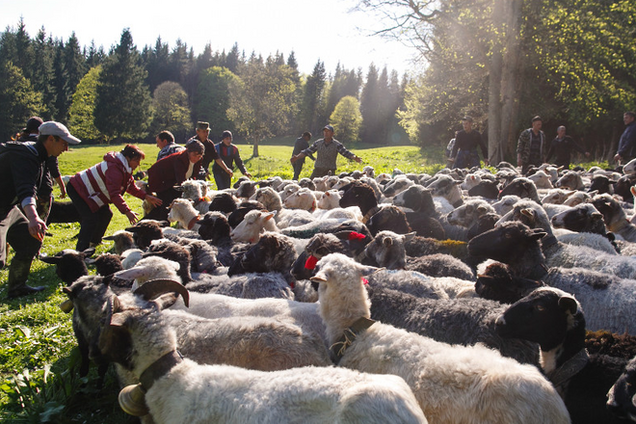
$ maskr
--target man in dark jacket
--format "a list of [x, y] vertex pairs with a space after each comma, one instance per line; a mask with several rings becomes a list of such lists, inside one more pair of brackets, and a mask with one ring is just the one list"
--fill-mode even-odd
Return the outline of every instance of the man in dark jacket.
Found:
[[544, 162], [549, 163], [553, 155], [556, 157], [554, 163], [559, 167], [564, 167], [565, 169], [569, 169], [570, 165], [572, 151], [575, 150], [586, 155], [585, 156], [590, 157], [590, 153], [585, 151], [584, 149], [575, 142], [573, 138], [566, 134], [566, 126], [559, 126], [557, 129], [557, 136], [551, 143], [545, 158]]
[[188, 144], [183, 151], [174, 153], [158, 161], [148, 169], [148, 188], [150, 192], [155, 192], [157, 197], [162, 200], [162, 204], [156, 207], [143, 218], [161, 220], [166, 220], [169, 213], [169, 208], [173, 200], [180, 197], [180, 192], [174, 188], [188, 179], [196, 177], [200, 170], [203, 157], [204, 147], [200, 141], [194, 140]]
[[617, 152], [613, 159], [623, 165], [636, 156], [636, 112], [629, 111], [624, 113], [623, 120], [626, 127], [620, 138]]
[[56, 157], [68, 149], [68, 144], [80, 144], [80, 140], [72, 136], [66, 127], [58, 122], [49, 121], [40, 124], [38, 140], [34, 142], [9, 142], [0, 144], [0, 266], [5, 267], [7, 255], [7, 242], [15, 251], [15, 255], [9, 267], [7, 298], [13, 298], [41, 291], [45, 287], [31, 287], [26, 284], [32, 260], [39, 250], [47, 228], [45, 223], [36, 211], [37, 192], [44, 173], [44, 162], [50, 157]]
[[[312, 136], [311, 132], [304, 132], [301, 137], [297, 138], [295, 142], [294, 147], [292, 154], [292, 157], [298, 154], [309, 147], [308, 143]], [[293, 180], [298, 180], [305, 161], [304, 157], [291, 163], [294, 170]], [[308, 157], [314, 161], [316, 160], [311, 153]]]
[[[44, 173], [37, 195], [37, 211], [39, 216], [46, 222], [51, 206], [53, 199], [53, 180], [57, 181], [59, 187], [61, 192], [60, 198], [66, 198], [66, 189], [60, 174], [58, 160], [56, 156], [50, 156], [45, 162]], [[39, 127], [44, 121], [40, 118], [34, 116], [27, 121], [27, 125], [18, 141], [29, 141], [36, 142], [38, 139], [38, 131]]]
[[[216, 149], [219, 156], [225, 167], [229, 170], [233, 169], [233, 162], [238, 167], [242, 174], [250, 178], [252, 177], [246, 169], [240, 156], [238, 148], [232, 143], [233, 137], [230, 131], [227, 130], [223, 132], [221, 142], [216, 145]], [[213, 166], [213, 172], [216, 184], [219, 190], [230, 188], [231, 184], [232, 173], [229, 173], [222, 168], [217, 161]]]
[[209, 171], [209, 165], [213, 162], [221, 169], [228, 174], [231, 178], [233, 174], [232, 170], [228, 168], [219, 156], [213, 142], [208, 138], [210, 131], [209, 123], [202, 121], [197, 122], [196, 135], [187, 141], [186, 145], [195, 140], [201, 141], [205, 149], [201, 167], [198, 174], [193, 178], [204, 180], [208, 179]]
[[480, 133], [472, 129], [473, 119], [469, 116], [465, 116], [462, 121], [463, 129], [457, 133], [455, 141], [450, 154], [449, 162], [453, 162], [453, 168], [470, 168], [481, 165], [477, 148], [480, 147], [484, 158], [484, 162], [486, 166], [489, 164], [488, 159], [487, 149]]

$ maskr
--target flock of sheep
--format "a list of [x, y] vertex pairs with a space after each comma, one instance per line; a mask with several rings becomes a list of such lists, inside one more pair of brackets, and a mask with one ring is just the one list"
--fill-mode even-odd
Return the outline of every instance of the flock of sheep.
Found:
[[[80, 375], [87, 375], [90, 362], [97, 363], [100, 387], [109, 364], [114, 364], [122, 390], [118, 400], [123, 410], [147, 423], [427, 423], [461, 424], [560, 423], [606, 423], [636, 421], [636, 271], [636, 231], [632, 187], [636, 182], [636, 161], [618, 172], [597, 169], [564, 171], [545, 164], [523, 176], [509, 163], [498, 164], [495, 174], [487, 169], [443, 170], [434, 175], [400, 173], [376, 175], [371, 167], [345, 175], [290, 181], [276, 177], [257, 182], [241, 179], [232, 190], [210, 191], [204, 181], [184, 181], [182, 197], [172, 202], [168, 223], [146, 220], [106, 238], [114, 242], [113, 252], [93, 258], [94, 248], [83, 252], [68, 250], [39, 258], [55, 266], [69, 299], [60, 306], [70, 313], [81, 356]], [[90, 276], [87, 264], [96, 269]]]

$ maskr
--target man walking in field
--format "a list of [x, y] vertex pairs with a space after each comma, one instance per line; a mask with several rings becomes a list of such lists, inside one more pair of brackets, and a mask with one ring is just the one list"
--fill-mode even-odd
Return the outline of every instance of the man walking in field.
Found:
[[228, 174], [230, 178], [233, 176], [233, 171], [227, 167], [218, 154], [214, 144], [209, 138], [210, 128], [208, 122], [200, 121], [197, 122], [196, 135], [186, 142], [186, 147], [192, 140], [199, 140], [204, 146], [205, 150], [199, 174], [194, 176], [195, 179], [207, 180], [209, 173], [209, 167], [210, 163], [215, 162], [224, 172]]
[[50, 121], [40, 124], [37, 142], [8, 142], [0, 144], [0, 267], [5, 267], [7, 256], [7, 242], [15, 251], [15, 255], [10, 265], [7, 286], [7, 298], [10, 299], [42, 291], [44, 287], [32, 287], [26, 284], [33, 258], [38, 254], [47, 229], [46, 224], [36, 211], [38, 189], [44, 176], [44, 164], [49, 157], [57, 157], [68, 149], [69, 144], [80, 144], [80, 140], [71, 135], [67, 128], [59, 122]]
[[[301, 137], [297, 138], [295, 142], [294, 147], [292, 154], [292, 158], [298, 154], [305, 149], [309, 147], [308, 143], [312, 136], [311, 133], [306, 131], [302, 135]], [[304, 164], [305, 160], [306, 159], [302, 158], [291, 162], [294, 170], [294, 175], [292, 179], [296, 181], [298, 180]], [[316, 160], [311, 153], [308, 157], [314, 161]]]
[[362, 159], [345, 148], [344, 145], [334, 138], [334, 128], [330, 125], [326, 125], [323, 129], [323, 138], [316, 141], [309, 147], [291, 158], [292, 164], [299, 160], [305, 158], [313, 153], [317, 153], [317, 158], [315, 162], [313, 171], [310, 178], [321, 177], [329, 174], [329, 172], [335, 173], [337, 168], [336, 163], [338, 153], [349, 159], [361, 163]]

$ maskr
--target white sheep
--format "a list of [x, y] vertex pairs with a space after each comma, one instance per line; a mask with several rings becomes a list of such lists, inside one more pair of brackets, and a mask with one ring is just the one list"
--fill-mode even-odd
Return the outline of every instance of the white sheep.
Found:
[[540, 170], [527, 177], [533, 181], [538, 189], [550, 189], [554, 187], [551, 181], [551, 175], [543, 171]]
[[125, 280], [135, 280], [132, 289], [136, 289], [147, 281], [155, 279], [168, 279], [182, 283], [182, 279], [178, 274], [180, 263], [156, 256], [150, 256], [140, 260], [132, 267], [118, 272], [114, 274], [115, 277]]
[[[154, 423], [183, 423], [200, 424], [212, 422], [235, 423], [278, 423], [282, 422], [343, 423], [357, 422], [374, 423], [427, 423], [410, 389], [399, 377], [386, 375], [376, 376], [339, 368], [304, 367], [291, 370], [264, 372], [244, 369], [227, 365], [200, 365], [188, 359], [183, 359], [177, 351], [177, 332], [165, 324], [162, 314], [155, 311], [121, 311], [116, 307], [109, 307], [110, 312], [99, 345], [108, 351], [112, 345], [124, 346], [132, 352], [128, 360], [117, 358], [119, 362], [129, 367], [141, 383], [124, 389], [120, 395], [120, 403], [127, 411], [139, 415], [149, 411]], [[159, 368], [163, 370], [146, 379], [146, 370]], [[144, 401], [133, 401], [139, 394]]]
[[168, 216], [168, 220], [171, 222], [178, 222], [182, 228], [197, 231], [199, 227], [196, 221], [200, 218], [200, 213], [193, 205], [192, 201], [188, 199], [179, 198], [174, 200], [170, 206], [170, 210]]
[[569, 417], [563, 402], [553, 387], [534, 366], [520, 364], [482, 346], [452, 346], [378, 322], [370, 321], [370, 303], [361, 278], [365, 268], [361, 265], [352, 263], [345, 255], [335, 253], [325, 256], [317, 263], [318, 271], [311, 281], [319, 282], [320, 313], [325, 323], [332, 354], [341, 366], [367, 372], [398, 375], [403, 377], [411, 387], [426, 416], [433, 422], [440, 423], [544, 423], [570, 423]]
[[283, 203], [284, 207], [291, 209], [299, 209], [307, 211], [312, 212], [316, 209], [317, 203], [316, 197], [312, 191], [307, 188], [302, 188], [286, 197]]
[[134, 249], [129, 249], [121, 253], [121, 257], [122, 267], [125, 269], [129, 269], [135, 266], [136, 263], [143, 258], [143, 250], [136, 248], [132, 248]]

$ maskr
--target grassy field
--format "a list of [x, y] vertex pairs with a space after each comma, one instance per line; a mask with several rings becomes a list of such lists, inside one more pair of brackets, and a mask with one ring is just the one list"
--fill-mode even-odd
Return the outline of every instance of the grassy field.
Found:
[[[122, 423], [135, 421], [120, 410], [116, 400], [118, 390], [113, 371], [109, 371], [105, 387], [100, 391], [95, 388], [96, 373], [94, 368], [87, 378], [80, 380], [74, 368], [78, 359], [76, 345], [71, 326], [71, 315], [64, 314], [57, 306], [67, 298], [61, 293], [62, 284], [55, 274], [54, 267], [35, 259], [28, 282], [32, 285], [44, 285], [48, 288], [37, 295], [10, 301], [6, 300], [7, 269], [0, 270], [0, 423]], [[361, 165], [339, 158], [338, 166], [340, 171], [359, 169], [368, 164], [374, 167], [377, 173], [390, 172], [397, 168], [404, 172], [425, 172], [432, 174], [443, 167], [443, 151], [434, 151], [423, 154], [416, 146], [396, 146], [376, 148], [361, 145], [349, 147], [364, 160]], [[259, 147], [259, 158], [251, 157], [252, 145], [239, 145], [246, 166], [255, 179], [263, 179], [274, 175], [289, 178], [294, 174], [289, 159], [292, 149], [293, 139], [286, 139], [277, 144], [265, 143]], [[106, 151], [119, 150], [124, 146], [78, 146], [60, 156], [60, 169], [63, 174], [72, 174], [99, 162]], [[41, 252], [51, 255], [63, 249], [75, 247], [79, 224], [54, 224], [49, 228], [51, 235], [45, 241]], [[141, 145], [147, 156], [139, 168], [145, 170], [154, 162], [158, 149], [153, 145]], [[129, 222], [113, 207], [114, 215], [107, 234], [126, 227]], [[141, 201], [126, 194], [126, 201], [141, 215]], [[301, 177], [309, 176], [314, 163], [307, 159]], [[112, 246], [111, 241], [97, 248], [98, 253], [107, 252]], [[241, 175], [237, 171], [234, 181]], [[60, 195], [56, 187], [55, 194]]]

